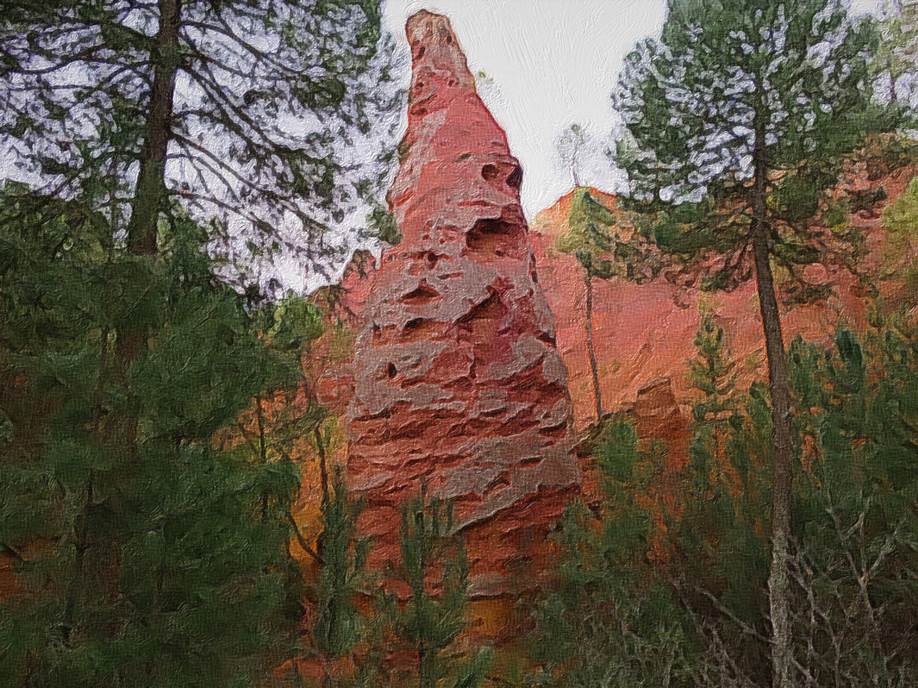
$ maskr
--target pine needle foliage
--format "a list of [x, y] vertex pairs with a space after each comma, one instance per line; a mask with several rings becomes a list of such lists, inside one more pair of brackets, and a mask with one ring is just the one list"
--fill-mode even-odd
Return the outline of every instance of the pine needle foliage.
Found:
[[804, 266], [819, 263], [846, 268], [857, 275], [863, 244], [856, 232], [833, 233], [814, 222], [839, 176], [843, 157], [861, 145], [867, 133], [896, 126], [898, 111], [884, 109], [871, 102], [868, 84], [877, 38], [872, 22], [851, 17], [844, 0], [669, 0], [661, 37], [642, 40], [626, 59], [614, 100], [627, 128], [618, 148], [617, 163], [627, 172], [633, 202], [655, 219], [644, 223], [645, 231], [682, 269], [686, 279], [713, 290], [732, 290], [755, 278], [769, 369], [770, 396], [773, 414], [772, 565], [769, 579], [775, 688], [792, 688], [788, 594], [790, 516], [794, 462], [790, 422], [791, 404], [776, 277], [785, 303], [797, 303], [826, 298], [829, 286], [809, 280]]
[[464, 547], [453, 532], [452, 506], [435, 498], [428, 498], [426, 487], [422, 485], [418, 495], [406, 502], [401, 513], [401, 561], [397, 571], [398, 581], [408, 587], [409, 597], [403, 605], [392, 595], [385, 596], [384, 605], [395, 637], [411, 649], [416, 658], [416, 680], [419, 688], [473, 688], [481, 683], [490, 660], [490, 650], [482, 649], [465, 661], [456, 658], [457, 650], [455, 644], [466, 626], [466, 610], [468, 599], [468, 564]]
[[752, 251], [757, 223], [764, 228], [769, 259], [782, 269], [784, 298], [804, 301], [825, 296], [819, 285], [807, 281], [801, 266], [822, 261], [857, 270], [858, 236], [825, 234], [812, 222], [825, 207], [826, 193], [838, 179], [842, 157], [860, 146], [870, 132], [892, 128], [897, 120], [869, 100], [868, 74], [878, 39], [871, 23], [851, 18], [840, 0], [709, 2], [702, 0], [671, 0], [662, 37], [641, 42], [628, 57], [613, 100], [626, 122], [626, 134], [619, 142], [616, 160], [628, 175], [632, 199], [656, 218], [642, 229], [709, 289], [733, 289], [753, 276]]
[[704, 607], [704, 601], [697, 598], [698, 590], [715, 595], [736, 614], [751, 624], [759, 623], [765, 606], [762, 595], [767, 567], [767, 542], [760, 534], [768, 513], [768, 483], [767, 468], [770, 462], [768, 404], [760, 383], [744, 396], [737, 388], [736, 362], [732, 358], [723, 328], [717, 324], [714, 313], [703, 313], [694, 342], [697, 354], [690, 362], [690, 379], [697, 394], [692, 410], [692, 435], [690, 445], [690, 461], [682, 499], [684, 511], [676, 529], [677, 567], [688, 588], [684, 594]]
[[363, 619], [356, 605], [357, 596], [361, 593], [361, 584], [366, 578], [365, 565], [370, 541], [357, 538], [356, 523], [361, 505], [350, 498], [341, 469], [335, 471], [332, 497], [323, 507], [323, 529], [317, 611], [314, 633], [317, 648], [322, 655], [329, 658], [343, 657], [349, 654], [363, 635]]
[[532, 655], [543, 667], [532, 679], [534, 685], [582, 688], [593, 686], [687, 686], [694, 650], [671, 591], [660, 581], [646, 557], [653, 525], [650, 513], [636, 501], [651, 484], [658, 452], [639, 450], [637, 434], [632, 424], [621, 417], [607, 420], [593, 450], [601, 474], [604, 497], [596, 512], [577, 501], [565, 513], [558, 538], [561, 546], [556, 589], [550, 592], [535, 611], [536, 629]]
[[323, 270], [329, 251], [328, 228], [342, 222], [347, 212], [378, 193], [388, 163], [355, 166], [357, 145], [370, 146], [364, 139], [375, 121], [383, 122], [401, 101], [393, 88], [388, 90], [390, 47], [382, 35], [379, 3], [374, 0], [163, 0], [151, 3], [128, 0], [56, 0], [49, 2], [9, 0], [0, 18], [0, 149], [11, 155], [24, 172], [41, 178], [43, 195], [80, 201], [91, 209], [118, 215], [134, 248], [149, 252], [159, 217], [179, 207], [197, 218], [221, 217], [210, 235], [231, 258], [245, 258], [248, 264], [236, 263], [242, 282], [254, 281], [266, 255], [276, 251], [293, 252], [314, 269]]
[[[681, 517], [668, 532], [673, 559], [665, 564], [646, 562], [651, 513], [642, 498], [652, 472], [641, 466], [653, 453], [640, 451], [633, 427], [623, 420], [608, 425], [593, 451], [604, 481], [604, 500], [591, 510], [577, 503], [566, 513], [559, 539], [562, 547], [556, 588], [547, 593], [537, 609], [532, 658], [542, 667], [528, 685], [567, 686], [724, 686], [760, 688], [770, 685], [771, 641], [766, 581], [769, 572], [768, 525], [770, 496], [771, 410], [766, 386], [755, 382], [746, 393], [729, 392], [729, 421], [710, 412], [710, 391], [732, 388], [731, 356], [717, 325], [707, 317], [698, 329], [696, 368], [702, 409], [694, 414], [692, 456]], [[788, 568], [789, 624], [793, 682], [803, 686], [873, 685], [904, 688], [914, 675], [916, 591], [915, 519], [916, 500], [915, 385], [918, 363], [914, 326], [908, 319], [875, 309], [866, 335], [841, 329], [830, 346], [795, 340], [789, 349], [789, 368], [796, 401], [794, 419], [800, 462], [793, 500], [794, 524]], [[722, 455], [734, 478], [726, 487], [712, 477], [713, 445], [707, 441], [714, 428], [722, 430]]]
[[[809, 639], [806, 652], [802, 643], [798, 654], [809, 659], [809, 671], [817, 685], [825, 685], [840, 670], [851, 682], [890, 686], [906, 686], [916, 671], [915, 659], [918, 641], [913, 622], [918, 584], [918, 557], [915, 552], [918, 494], [915, 466], [918, 459], [915, 431], [918, 408], [913, 391], [918, 373], [918, 350], [914, 326], [900, 316], [873, 312], [871, 329], [862, 337], [842, 328], [830, 349], [795, 340], [790, 350], [795, 391], [800, 400], [799, 431], [806, 450], [804, 457], [809, 466], [799, 490], [797, 519], [801, 522], [794, 580], [799, 609], [797, 634]], [[819, 620], [815, 630], [807, 625], [814, 614]], [[845, 649], [840, 652], [833, 644], [841, 642]]]
[[884, 4], [884, 12], [880, 24], [881, 40], [873, 66], [874, 72], [881, 78], [885, 77], [888, 83], [885, 95], [892, 106], [902, 105], [914, 109], [916, 65], [918, 61], [918, 5], [908, 0], [887, 0]]
[[[217, 439], [260, 392], [296, 382], [298, 372], [259, 338], [250, 307], [238, 293], [219, 282], [204, 248], [208, 232], [179, 212], [159, 229], [161, 250], [156, 259], [138, 259], [113, 241], [110, 225], [89, 207], [46, 198], [39, 223], [21, 205], [23, 189], [15, 189], [0, 204], [0, 299], [8, 316], [0, 327], [0, 402], [7, 427], [2, 446], [0, 542], [18, 554], [15, 571], [21, 590], [2, 602], [0, 617], [0, 684], [40, 686], [255, 686], [292, 651], [298, 617], [297, 573], [287, 551], [289, 528], [283, 515], [298, 489], [298, 473], [291, 462], [262, 463], [244, 444], [220, 443]], [[151, 343], [126, 369], [116, 355], [117, 333], [126, 321], [144, 323]], [[275, 507], [264, 514], [265, 499]]]
[[613, 211], [595, 198], [588, 187], [578, 187], [574, 189], [567, 220], [568, 231], [558, 238], [556, 246], [559, 251], [575, 255], [583, 268], [590, 277], [606, 279], [616, 276], [639, 282], [654, 277], [659, 266], [654, 265], [648, 252], [649, 246], [640, 235], [619, 226], [619, 219]]

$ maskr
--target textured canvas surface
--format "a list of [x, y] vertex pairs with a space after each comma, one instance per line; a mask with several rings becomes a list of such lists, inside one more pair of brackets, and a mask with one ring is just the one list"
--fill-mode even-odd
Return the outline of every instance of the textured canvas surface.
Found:
[[188, 0], [60, 2], [0, 2], [0, 688], [231, 686], [481, 688], [909, 686], [917, 670], [918, 322], [918, 3], [913, 0]]

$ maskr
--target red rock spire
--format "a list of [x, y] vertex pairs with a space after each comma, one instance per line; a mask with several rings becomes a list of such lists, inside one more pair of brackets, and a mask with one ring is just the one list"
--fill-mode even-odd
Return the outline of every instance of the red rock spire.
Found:
[[408, 130], [400, 147], [401, 167], [388, 198], [403, 234], [403, 243], [384, 253], [355, 348], [355, 388], [349, 411], [348, 475], [353, 489], [367, 501], [361, 525], [375, 540], [370, 564], [379, 567], [398, 558], [399, 505], [426, 483], [431, 493], [453, 501], [456, 526], [466, 537], [475, 595], [501, 594], [517, 586], [516, 571], [531, 585], [548, 548], [546, 535], [579, 485], [579, 472], [570, 453], [570, 407], [566, 370], [556, 350], [553, 319], [537, 281], [520, 200], [522, 170], [510, 153], [505, 135], [478, 96], [464, 56], [447, 18], [424, 11], [409, 18], [406, 28], [413, 59]]

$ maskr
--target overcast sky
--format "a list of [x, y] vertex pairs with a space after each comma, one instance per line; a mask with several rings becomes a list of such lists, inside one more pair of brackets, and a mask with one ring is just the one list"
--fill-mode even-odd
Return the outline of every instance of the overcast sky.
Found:
[[[474, 74], [483, 69], [489, 78], [478, 85], [481, 96], [508, 135], [512, 153], [520, 160], [524, 171], [523, 204], [529, 219], [571, 188], [571, 177], [560, 165], [554, 143], [565, 127], [575, 122], [584, 126], [596, 142], [580, 170], [581, 182], [614, 191], [618, 180], [603, 152], [614, 125], [610, 96], [625, 55], [641, 37], [658, 34], [664, 18], [665, 0], [386, 0], [384, 19], [387, 28], [403, 44], [405, 19], [422, 8], [448, 15]], [[854, 0], [854, 9], [859, 12], [878, 8], [884, 0]]]

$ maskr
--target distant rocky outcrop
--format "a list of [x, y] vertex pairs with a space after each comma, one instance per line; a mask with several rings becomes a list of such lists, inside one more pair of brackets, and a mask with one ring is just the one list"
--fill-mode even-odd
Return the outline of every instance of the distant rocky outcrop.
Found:
[[407, 131], [400, 147], [401, 167], [388, 198], [404, 238], [398, 246], [385, 251], [372, 281], [353, 355], [353, 393], [347, 413], [347, 473], [352, 490], [366, 501], [359, 529], [373, 540], [369, 564], [379, 570], [398, 559], [399, 506], [425, 483], [432, 495], [453, 502], [455, 528], [464, 535], [468, 550], [473, 596], [492, 596], [535, 585], [550, 546], [547, 535], [579, 486], [580, 474], [571, 452], [571, 413], [566, 370], [556, 348], [553, 318], [537, 278], [520, 199], [522, 169], [509, 150], [506, 137], [477, 94], [474, 81], [447, 18], [422, 11], [409, 20], [406, 29], [414, 61]]

